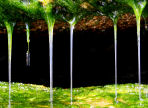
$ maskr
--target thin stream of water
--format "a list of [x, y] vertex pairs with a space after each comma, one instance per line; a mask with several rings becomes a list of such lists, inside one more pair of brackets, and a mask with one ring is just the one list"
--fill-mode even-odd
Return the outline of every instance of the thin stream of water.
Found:
[[69, 20], [70, 28], [70, 88], [71, 100], [71, 104], [72, 106], [73, 98], [73, 35], [74, 27], [76, 22], [76, 18], [74, 17], [70, 22]]
[[146, 98], [148, 98], [148, 88], [146, 88]]
[[15, 25], [10, 23], [6, 21], [4, 22], [7, 30], [8, 40], [8, 78], [9, 82], [8, 80], [9, 84], [9, 97], [8, 108], [11, 108], [11, 67], [12, 53], [12, 40], [13, 26]]
[[53, 108], [53, 102], [50, 102], [50, 108]]
[[147, 1], [145, 0], [141, 1], [136, 1], [139, 3], [135, 4], [136, 3], [130, 3], [132, 4], [129, 3], [133, 9], [136, 17], [137, 29], [137, 39], [138, 53], [138, 76], [139, 90], [139, 100], [142, 100], [141, 95], [141, 50], [140, 52], [141, 48], [140, 35], [140, 20], [142, 13], [142, 12], [146, 5]]
[[48, 21], [47, 20], [48, 27], [49, 41], [49, 54], [50, 64], [49, 68], [50, 66], [50, 102], [53, 102], [53, 32], [54, 20], [53, 22], [51, 21], [50, 23], [49, 17], [47, 17]]
[[26, 65], [29, 66], [30, 66], [30, 46], [29, 48], [30, 40], [30, 29], [28, 23], [26, 23], [26, 31], [27, 37], [27, 41], [28, 47], [27, 45], [28, 48], [26, 54]]
[[49, 42], [50, 52], [49, 50], [50, 56], [49, 54], [50, 58], [50, 100], [52, 103], [53, 99], [53, 36], [52, 32], [54, 31], [49, 31]]
[[114, 23], [114, 46], [115, 60], [115, 100], [117, 103], [117, 23]]
[[140, 49], [141, 50], [140, 46], [141, 48], [140, 44], [141, 46], [140, 41], [140, 16], [137, 20], [136, 18], [137, 26], [137, 38], [138, 52], [138, 75], [139, 89], [139, 100], [142, 100], [141, 95], [141, 59], [140, 56], [141, 58], [141, 54], [140, 51], [141, 53]]
[[72, 103], [73, 97], [72, 99], [73, 95], [73, 92], [72, 94], [73, 90], [73, 33], [74, 27], [71, 23], [70, 28], [70, 83], [71, 97], [71, 105]]
[[[9, 72], [9, 107], [11, 107], [11, 58], [12, 58], [12, 37], [11, 34], [8, 32], [8, 48], [9, 50], [8, 51], [10, 51], [8, 52], [9, 53], [8, 56], [9, 56], [9, 60], [8, 60], [8, 72]], [[9, 31], [9, 30], [8, 30]]]

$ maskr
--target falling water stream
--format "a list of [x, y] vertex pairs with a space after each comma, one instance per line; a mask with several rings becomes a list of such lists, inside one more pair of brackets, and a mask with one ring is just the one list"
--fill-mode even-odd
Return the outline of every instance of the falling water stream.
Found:
[[[47, 18], [46, 19], [48, 25], [49, 43], [49, 56], [50, 78], [50, 98], [51, 106], [49, 107], [53, 108], [53, 29], [55, 21], [55, 20], [52, 15], [53, 14], [48, 14], [48, 11], [46, 14]], [[140, 9], [135, 6], [132, 7], [134, 11], [136, 16], [137, 30], [137, 37], [138, 55], [138, 73], [139, 91], [139, 99], [142, 100], [141, 95], [141, 70], [140, 47], [140, 19], [143, 8], [144, 10], [145, 4], [138, 4], [141, 6]], [[7, 30], [8, 38], [8, 71], [9, 77], [9, 106], [7, 107], [11, 108], [11, 69], [12, 51], [12, 41], [13, 25], [14, 27], [13, 23], [9, 23], [8, 21], [4, 21]], [[73, 33], [76, 22], [75, 16], [70, 22], [69, 20], [70, 28], [70, 87], [71, 103], [72, 105], [73, 99]], [[113, 20], [114, 24], [114, 44], [115, 62], [115, 100], [117, 103], [117, 19], [115, 19]], [[28, 48], [26, 54], [26, 65], [29, 66], [30, 66], [30, 51], [29, 47], [30, 41], [30, 31], [29, 26], [26, 22], [26, 26], [27, 40]]]
[[29, 66], [30, 66], [30, 49], [29, 45], [30, 41], [30, 31], [28, 23], [26, 23], [26, 29], [27, 39], [27, 43], [28, 47], [27, 45], [28, 49], [27, 47], [26, 58], [26, 65]]
[[72, 21], [69, 21], [70, 27], [70, 87], [71, 99], [71, 103], [72, 105], [73, 95], [73, 34], [75, 23], [75, 16]]
[[117, 103], [117, 19], [114, 19], [114, 46], [115, 60], [115, 100]]
[[141, 55], [140, 51], [141, 53], [140, 49], [141, 50], [140, 46], [141, 48], [140, 44], [141, 46], [140, 41], [140, 20], [142, 12], [146, 5], [146, 0], [142, 0], [144, 1], [140, 1], [136, 3], [137, 2], [129, 2], [129, 4], [133, 9], [136, 17], [137, 29], [137, 39], [138, 53], [138, 76], [139, 90], [139, 100], [142, 100], [141, 95], [141, 57], [140, 59]]
[[114, 11], [112, 12], [113, 14], [114, 15], [109, 17], [112, 19], [114, 27], [114, 56], [115, 66], [114, 64], [115, 68], [114, 66], [115, 70], [115, 102], [118, 103], [117, 98], [118, 93], [117, 92], [117, 27], [118, 17], [118, 13], [119, 15], [118, 11]]
[[47, 15], [48, 18], [47, 19], [48, 28], [49, 38], [49, 58], [50, 56], [49, 60], [50, 58], [50, 102], [53, 102], [53, 29], [55, 20], [53, 18], [49, 18]]
[[137, 26], [137, 38], [138, 52], [138, 74], [139, 88], [139, 98], [141, 101], [141, 61], [140, 56], [141, 58], [141, 54], [140, 51], [141, 53], [140, 48], [140, 44], [141, 46], [140, 41], [140, 16], [137, 20], [136, 18]]
[[12, 56], [12, 38], [13, 28], [14, 24], [7, 22], [9, 21], [4, 21], [7, 31], [8, 37], [8, 72], [9, 86], [9, 106], [7, 107], [11, 108], [11, 62], [12, 58], [11, 60]]
[[[46, 22], [48, 26], [48, 30], [49, 40], [49, 65], [50, 71], [49, 69], [50, 73], [50, 103], [52, 107], [53, 105], [53, 30], [55, 22], [55, 19], [52, 12], [52, 4], [49, 3], [48, 5], [43, 5], [43, 8], [45, 13], [45, 17], [44, 17]], [[52, 2], [51, 0], [50, 2]]]

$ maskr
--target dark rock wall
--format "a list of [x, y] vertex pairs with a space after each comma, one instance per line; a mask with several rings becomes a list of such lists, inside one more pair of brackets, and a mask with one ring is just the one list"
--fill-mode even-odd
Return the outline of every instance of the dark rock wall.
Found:
[[[111, 27], [104, 31], [97, 31], [89, 30], [75, 31], [74, 34], [74, 72], [73, 70], [74, 76], [73, 80], [74, 82], [74, 87], [87, 86], [99, 85], [112, 84], [114, 83], [114, 51], [113, 28]], [[31, 83], [42, 84], [49, 86], [49, 51], [48, 34], [47, 30], [45, 31], [32, 31], [31, 34], [30, 44], [31, 60], [31, 66], [29, 67], [26, 66], [25, 63], [26, 58], [25, 57], [27, 48], [26, 37], [25, 31], [20, 32], [14, 31], [13, 37], [12, 70], [12, 81], [15, 82]], [[118, 83], [137, 83], [138, 81], [137, 53], [136, 26], [132, 27], [125, 29], [118, 29]], [[70, 58], [69, 54], [70, 50], [69, 51], [70, 45], [69, 41], [70, 39], [69, 34], [69, 30], [66, 29], [60, 32], [56, 32], [54, 36], [54, 86], [57, 87], [70, 87], [70, 76], [69, 72], [70, 68]], [[0, 77], [0, 81], [8, 81], [8, 62], [7, 55], [8, 55], [7, 48], [7, 38], [6, 34], [0, 34], [0, 70], [1, 74]], [[142, 74], [142, 82], [147, 84], [148, 68], [148, 54], [147, 50], [148, 42], [148, 32], [144, 29], [142, 24], [141, 31], [141, 52]]]

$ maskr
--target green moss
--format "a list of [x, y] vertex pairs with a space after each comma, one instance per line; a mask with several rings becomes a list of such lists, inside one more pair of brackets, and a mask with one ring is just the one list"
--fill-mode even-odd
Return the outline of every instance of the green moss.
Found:
[[26, 22], [32, 21], [34, 19], [38, 19], [40, 18], [41, 20], [43, 11], [42, 9], [39, 3], [40, 2], [34, 1], [31, 0], [29, 5], [29, 3], [22, 2], [19, 0], [1, 0], [0, 3], [0, 14], [1, 12], [0, 17], [2, 23], [5, 20], [13, 22], [21, 21]]
[[9, 22], [5, 20], [4, 23], [6, 27], [8, 36], [8, 50], [9, 62], [11, 62], [11, 58], [12, 48], [12, 37], [14, 24], [15, 23]]
[[[23, 0], [0, 0], [0, 23], [3, 23], [3, 20], [7, 20], [13, 22], [21, 21], [26, 22], [31, 22], [32, 20], [41, 19], [45, 19], [46, 13], [52, 13], [52, 15], [56, 18], [54, 19], [60, 20], [64, 18], [65, 19], [68, 21], [69, 21], [75, 17], [76, 17], [76, 21], [78, 21], [87, 16], [96, 15], [105, 15], [111, 17], [109, 18], [113, 18], [114, 16], [114, 12], [117, 11], [118, 11], [118, 15], [116, 16], [119, 16], [125, 13], [129, 13], [128, 12], [132, 13], [132, 9], [130, 7], [134, 8], [134, 7], [138, 8], [138, 11], [142, 13], [142, 10], [140, 9], [142, 5], [139, 5], [138, 3], [145, 0], [137, 1], [139, 0], [56, 0], [52, 3], [47, 4], [46, 7], [41, 4], [38, 0], [28, 0], [31, 2], [23, 2]], [[145, 9], [146, 11], [142, 14], [146, 15], [147, 11], [147, 9]], [[49, 7], [52, 7], [52, 9], [49, 9]], [[134, 3], [135, 5], [132, 4]]]
[[[55, 4], [57, 8], [56, 9], [58, 13], [57, 13], [59, 17], [59, 19], [61, 19], [65, 21], [69, 22], [70, 25], [70, 21], [71, 23], [74, 18], [75, 20], [72, 25], [74, 25], [83, 18], [87, 16], [88, 15], [90, 15], [90, 12], [82, 6], [85, 2], [85, 0], [56, 0]], [[91, 14], [93, 14], [92, 12]]]
[[[115, 90], [115, 86], [113, 85], [99, 86], [86, 87], [76, 88], [73, 89], [73, 104], [71, 107], [70, 102], [70, 89], [54, 88], [54, 103], [53, 101], [54, 108], [82, 108], [80, 107], [90, 108], [90, 106], [97, 108], [103, 107], [104, 108], [112, 107], [113, 108], [124, 108], [124, 107], [128, 108], [143, 107], [139, 105], [141, 104], [145, 107], [148, 107], [148, 98], [146, 98], [146, 90], [148, 87], [147, 85], [142, 85], [142, 95], [143, 101], [140, 101], [138, 97], [138, 84], [122, 84], [117, 86], [118, 94], [118, 99], [119, 103], [116, 103], [114, 100], [115, 95], [114, 94]], [[22, 108], [20, 107], [32, 108], [37, 107], [35, 108], [48, 107], [50, 106], [49, 99], [49, 88], [41, 85], [24, 84], [20, 83], [12, 83], [12, 97], [11, 95], [12, 101], [12, 106]], [[8, 83], [4, 82], [0, 82], [0, 93], [1, 91], [0, 98], [0, 105], [3, 106], [7, 106], [8, 102]]]
[[147, 4], [144, 10], [143, 11], [142, 15], [144, 18], [148, 17], [148, 2], [147, 0]]

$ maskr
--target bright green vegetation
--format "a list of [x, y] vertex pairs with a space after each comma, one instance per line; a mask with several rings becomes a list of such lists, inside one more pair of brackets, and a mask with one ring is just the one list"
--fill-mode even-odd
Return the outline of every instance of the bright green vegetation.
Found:
[[[21, 21], [26, 22], [30, 22], [33, 20], [41, 19], [45, 19], [47, 22], [47, 13], [49, 17], [50, 15], [54, 16], [54, 19], [59, 20], [64, 20], [71, 21], [75, 16], [76, 21], [74, 22], [76, 23], [86, 16], [99, 15], [104, 15], [108, 16], [112, 19], [114, 19], [125, 13], [133, 13], [137, 14], [138, 13], [142, 14], [143, 7], [145, 4], [147, 0], [0, 0], [0, 22], [3, 23], [3, 21], [7, 19], [9, 21], [14, 22]], [[147, 8], [148, 6], [146, 6], [146, 8], [143, 14], [146, 15], [148, 12], [147, 13]], [[134, 9], [134, 13], [132, 9], [132, 7]], [[116, 16], [115, 14], [116, 12]]]
[[4, 23], [6, 27], [8, 34], [8, 47], [9, 57], [9, 61], [11, 61], [11, 57], [12, 45], [12, 36], [14, 23], [9, 23], [8, 21], [4, 21]]
[[147, 4], [143, 11], [142, 16], [146, 18], [147, 16], [148, 18], [148, 2], [147, 0]]
[[[137, 25], [137, 34], [138, 32], [137, 36], [139, 37], [140, 35], [140, 19], [143, 11], [147, 3], [147, 1], [145, 0], [122, 0], [123, 2], [127, 4], [131, 7], [132, 7], [133, 10], [136, 17]], [[119, 1], [120, 0], [118, 0], [118, 1]]]
[[62, 19], [68, 22], [69, 24], [74, 26], [75, 24], [83, 18], [90, 14], [90, 11], [89, 11], [82, 6], [86, 3], [85, 0], [75, 0], [77, 1], [71, 0], [56, 0], [55, 4], [57, 8], [58, 7], [59, 7], [58, 12], [58, 13], [61, 18]]
[[146, 19], [148, 16], [148, 2], [147, 0], [147, 4], [143, 11], [142, 16], [144, 18], [145, 24], [146, 30], [147, 28], [147, 26], [146, 26], [148, 23]]
[[42, 8], [39, 8], [40, 6], [39, 2], [31, 0], [30, 4], [24, 3], [20, 1], [22, 0], [0, 0], [0, 10], [1, 16], [0, 14], [1, 19], [1, 23], [4, 20], [8, 20], [9, 22], [12, 21], [10, 22], [24, 21], [22, 22], [31, 21], [33, 19], [37, 18], [41, 18], [42, 14], [41, 16]]
[[[73, 89], [73, 103], [72, 108], [91, 108], [89, 107], [98, 108], [106, 108], [131, 108], [144, 107], [144, 108], [148, 107], [148, 98], [146, 98], [146, 95], [148, 87], [147, 85], [142, 85], [141, 87], [143, 101], [140, 101], [138, 97], [138, 89], [139, 85], [137, 84], [120, 84], [122, 85], [117, 85], [118, 97], [117, 101], [118, 99], [119, 103], [118, 104], [114, 101], [115, 93], [115, 86], [113, 85], [99, 86], [86, 87], [76, 88]], [[46, 87], [41, 85], [26, 84], [18, 83], [12, 83], [11, 103], [14, 108], [18, 107], [21, 108], [45, 108], [50, 107], [49, 98], [49, 88]], [[71, 108], [70, 101], [70, 89], [54, 88], [53, 90], [54, 94], [53, 97], [54, 99], [53, 104], [54, 108]], [[0, 82], [0, 106], [6, 107], [8, 103], [8, 83], [4, 82]]]

